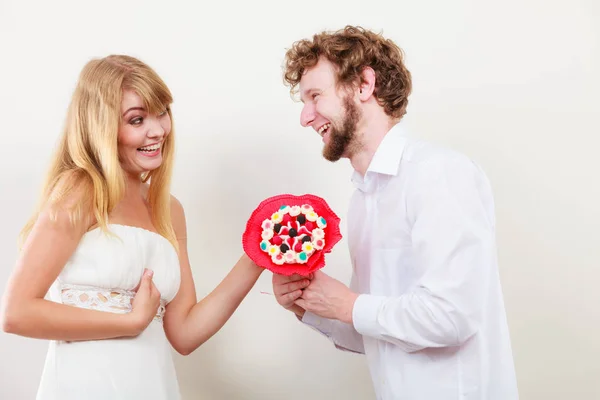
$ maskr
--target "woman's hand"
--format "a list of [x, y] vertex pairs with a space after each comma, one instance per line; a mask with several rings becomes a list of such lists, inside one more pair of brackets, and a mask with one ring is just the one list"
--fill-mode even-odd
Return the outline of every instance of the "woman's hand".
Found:
[[135, 296], [132, 303], [132, 310], [130, 314], [134, 322], [135, 329], [139, 334], [148, 326], [155, 316], [160, 305], [161, 296], [159, 291], [153, 283], [153, 271], [146, 269], [145, 270]]
[[304, 288], [308, 287], [312, 278], [312, 273], [307, 278], [297, 274], [289, 276], [274, 273], [272, 279], [273, 291], [277, 301], [281, 306], [295, 313], [299, 318], [303, 317], [305, 310], [296, 304], [295, 303], [302, 296]]

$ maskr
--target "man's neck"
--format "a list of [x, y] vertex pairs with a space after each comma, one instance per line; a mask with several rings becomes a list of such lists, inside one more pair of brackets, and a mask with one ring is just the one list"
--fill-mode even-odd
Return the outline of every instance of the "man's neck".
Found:
[[364, 126], [360, 128], [360, 146], [354, 154], [350, 158], [351, 165], [363, 178], [380, 144], [385, 136], [398, 121], [396, 121], [386, 116], [383, 118], [373, 118], [372, 120], [366, 121]]

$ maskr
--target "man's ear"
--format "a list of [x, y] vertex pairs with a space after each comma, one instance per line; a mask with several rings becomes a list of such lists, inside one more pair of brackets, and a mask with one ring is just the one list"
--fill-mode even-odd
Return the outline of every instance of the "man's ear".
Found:
[[375, 71], [370, 67], [364, 67], [361, 76], [361, 82], [359, 86], [359, 97], [361, 101], [365, 101], [369, 99], [373, 94], [375, 88], [376, 76]]

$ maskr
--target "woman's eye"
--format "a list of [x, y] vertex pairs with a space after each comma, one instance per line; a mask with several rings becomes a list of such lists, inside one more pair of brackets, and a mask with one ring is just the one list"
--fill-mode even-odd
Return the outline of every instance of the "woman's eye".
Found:
[[143, 122], [143, 118], [141, 117], [137, 117], [130, 120], [130, 124], [134, 125], [138, 125], [142, 123]]

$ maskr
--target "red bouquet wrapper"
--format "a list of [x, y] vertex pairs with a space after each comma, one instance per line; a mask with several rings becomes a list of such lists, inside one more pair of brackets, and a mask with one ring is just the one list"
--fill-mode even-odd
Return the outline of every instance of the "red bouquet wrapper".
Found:
[[305, 276], [325, 266], [325, 254], [330, 253], [332, 249], [342, 238], [339, 227], [340, 218], [333, 212], [324, 199], [308, 194], [297, 196], [289, 194], [284, 194], [265, 199], [253, 212], [248, 221], [242, 239], [244, 251], [257, 265], [276, 273], [288, 276], [295, 274]]

